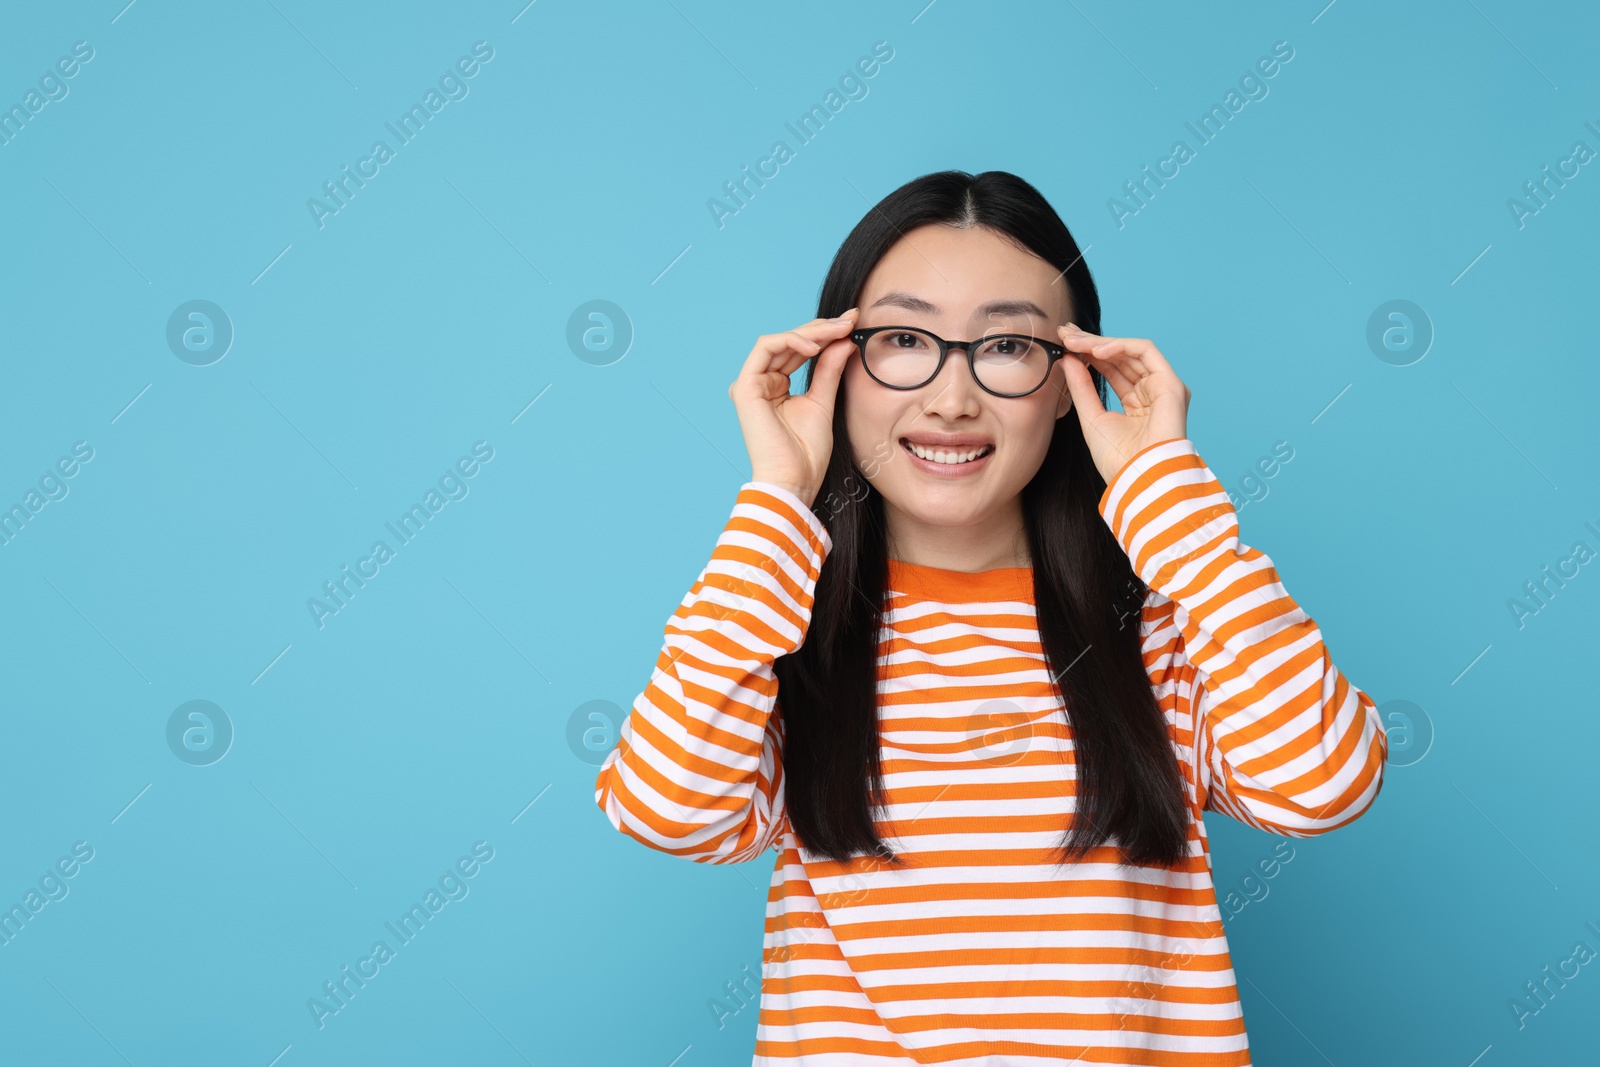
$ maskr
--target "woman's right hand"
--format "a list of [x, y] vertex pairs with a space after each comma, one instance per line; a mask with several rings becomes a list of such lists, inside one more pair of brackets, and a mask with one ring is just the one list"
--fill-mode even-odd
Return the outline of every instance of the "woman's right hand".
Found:
[[[787, 488], [810, 505], [818, 495], [833, 447], [832, 425], [835, 399], [845, 363], [856, 347], [848, 336], [858, 318], [858, 309], [852, 309], [837, 319], [815, 319], [787, 332], [760, 336], [728, 392], [736, 407], [752, 468], [752, 481], [764, 481]], [[807, 393], [790, 395], [790, 375], [812, 357], [818, 357]]]

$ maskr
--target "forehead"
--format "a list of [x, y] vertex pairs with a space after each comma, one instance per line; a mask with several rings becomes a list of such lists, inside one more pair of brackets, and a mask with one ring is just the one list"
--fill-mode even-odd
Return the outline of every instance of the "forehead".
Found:
[[888, 308], [921, 315], [924, 319], [957, 322], [998, 318], [1069, 320], [1070, 301], [1064, 276], [1050, 264], [1008, 238], [983, 227], [962, 228], [945, 225], [927, 225], [910, 231], [892, 246], [869, 275], [860, 298], [863, 316], [881, 317]]

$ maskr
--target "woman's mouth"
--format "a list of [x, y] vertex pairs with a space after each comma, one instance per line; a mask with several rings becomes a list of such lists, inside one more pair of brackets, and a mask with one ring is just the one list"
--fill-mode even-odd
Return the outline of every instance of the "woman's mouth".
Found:
[[957, 446], [949, 445], [925, 446], [902, 437], [900, 444], [918, 468], [942, 476], [961, 475], [973, 472], [986, 465], [988, 458], [994, 453], [994, 445], [990, 443]]

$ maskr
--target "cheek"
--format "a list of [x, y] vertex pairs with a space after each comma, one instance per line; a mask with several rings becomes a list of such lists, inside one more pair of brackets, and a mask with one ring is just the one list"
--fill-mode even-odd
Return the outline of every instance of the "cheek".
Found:
[[1058, 426], [1053, 401], [1040, 404], [1031, 410], [1026, 417], [1008, 424], [1004, 439], [1006, 456], [1004, 465], [1023, 483], [1032, 478], [1042, 464]]
[[845, 365], [845, 375], [838, 385], [838, 396], [835, 402], [845, 404], [845, 428], [850, 434], [850, 441], [857, 453], [870, 453], [872, 446], [890, 432], [893, 416], [885, 410], [881, 389], [875, 389], [878, 383], [871, 380], [855, 359]]
[[867, 462], [875, 456], [881, 464], [886, 443], [893, 445], [899, 408], [894, 402], [894, 396], [874, 383], [861, 368], [857, 360], [847, 364], [841, 387], [840, 401], [845, 404], [845, 423], [858, 465], [866, 469]]

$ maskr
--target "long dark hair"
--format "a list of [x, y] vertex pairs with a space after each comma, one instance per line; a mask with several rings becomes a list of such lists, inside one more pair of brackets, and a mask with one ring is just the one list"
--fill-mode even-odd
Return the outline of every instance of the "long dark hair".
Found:
[[[1140, 655], [1138, 618], [1146, 589], [1097, 509], [1106, 484], [1091, 460], [1075, 407], [1057, 423], [1041, 468], [1022, 492], [1040, 640], [1070, 727], [1076, 772], [1075, 814], [1060, 846], [1061, 864], [1079, 859], [1112, 838], [1127, 864], [1176, 866], [1187, 853], [1187, 805], [1172, 741]], [[877, 710], [877, 666], [888, 560], [882, 498], [862, 474], [849, 443], [842, 380], [834, 414], [832, 456], [814, 507], [834, 543], [820, 570], [808, 631], [801, 647], [776, 661], [787, 810], [796, 836], [806, 849], [842, 863], [858, 852], [903, 864], [877, 834], [872, 813], [883, 797]], [[924, 224], [981, 226], [1009, 237], [1065, 274], [1074, 321], [1088, 332], [1100, 332], [1100, 302], [1091, 274], [1065, 224], [1033, 185], [1008, 172], [969, 173], [951, 170], [919, 177], [891, 193], [868, 212], [841, 244], [821, 289], [817, 315], [831, 318], [856, 305], [871, 270], [901, 236]], [[1108, 383], [1090, 370], [1103, 404]], [[810, 388], [815, 359], [805, 366], [805, 387]]]

